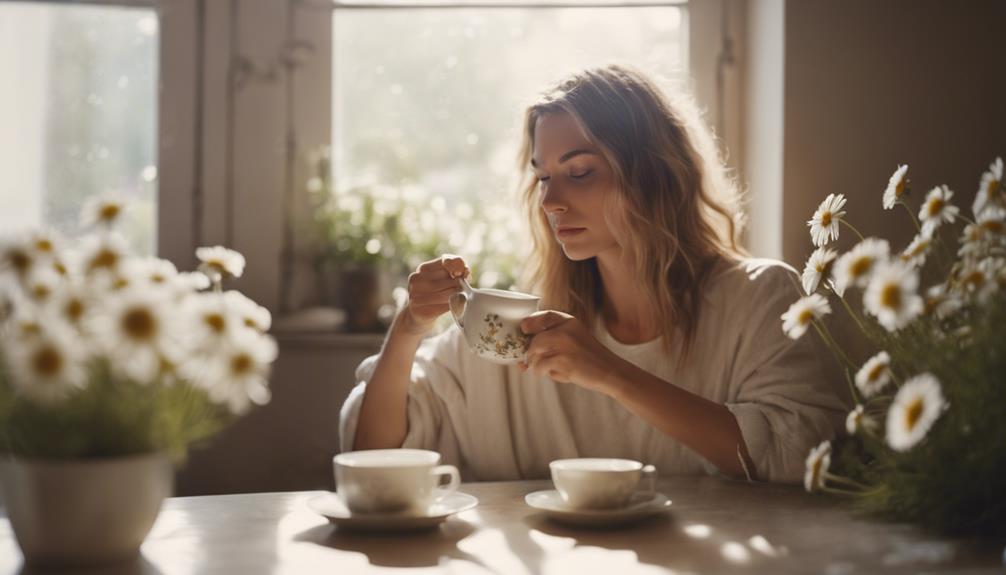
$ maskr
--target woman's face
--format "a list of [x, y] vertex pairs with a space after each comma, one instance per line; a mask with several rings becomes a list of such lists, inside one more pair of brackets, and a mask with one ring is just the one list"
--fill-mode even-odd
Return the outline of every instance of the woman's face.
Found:
[[607, 194], [614, 193], [614, 174], [607, 161], [598, 148], [587, 139], [572, 116], [563, 112], [543, 115], [535, 124], [533, 144], [532, 168], [539, 181], [539, 202], [547, 216], [556, 238], [568, 258], [577, 261], [591, 258], [608, 251], [616, 251], [618, 246], [604, 218], [604, 200]]

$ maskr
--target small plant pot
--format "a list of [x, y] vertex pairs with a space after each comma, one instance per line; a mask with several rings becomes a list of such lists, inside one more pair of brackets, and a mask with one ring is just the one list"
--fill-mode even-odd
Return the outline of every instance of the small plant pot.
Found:
[[142, 543], [156, 520], [163, 499], [171, 495], [173, 487], [173, 467], [167, 455], [155, 453], [111, 458], [70, 460], [0, 459], [0, 487], [14, 533], [28, 565], [50, 567], [78, 567], [110, 564], [137, 558]]

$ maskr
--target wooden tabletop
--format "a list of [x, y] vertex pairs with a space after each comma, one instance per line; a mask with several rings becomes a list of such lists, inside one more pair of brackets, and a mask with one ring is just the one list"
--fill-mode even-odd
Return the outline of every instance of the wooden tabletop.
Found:
[[[410, 534], [367, 534], [343, 532], [307, 508], [306, 501], [320, 492], [271, 493], [175, 498], [167, 500], [137, 562], [107, 572], [126, 573], [255, 573], [326, 574], [401, 572], [507, 574], [613, 573], [619, 575], [634, 573], [817, 573], [831, 575], [867, 573], [1003, 573], [1003, 540], [983, 539], [954, 540], [928, 533], [907, 525], [889, 524], [856, 516], [834, 498], [807, 494], [796, 487], [738, 482], [711, 477], [661, 479], [659, 489], [673, 500], [672, 514], [621, 529], [605, 530], [566, 527], [552, 522], [523, 502], [524, 494], [551, 487], [550, 482], [534, 481], [462, 484], [461, 490], [480, 499], [476, 508], [451, 517], [436, 530]], [[21, 571], [21, 556], [6, 518], [0, 518], [0, 574]]]

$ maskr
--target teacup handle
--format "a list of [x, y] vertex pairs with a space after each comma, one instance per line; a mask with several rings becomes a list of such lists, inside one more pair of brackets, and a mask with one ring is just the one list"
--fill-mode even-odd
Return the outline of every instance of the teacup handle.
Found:
[[469, 301], [474, 290], [464, 277], [460, 278], [462, 290], [451, 295], [449, 299], [449, 306], [453, 319], [460, 329], [464, 330], [463, 316]]
[[654, 465], [645, 465], [641, 471], [642, 474], [646, 481], [647, 488], [641, 492], [655, 497], [656, 494], [656, 487], [657, 471]]
[[457, 490], [461, 483], [458, 468], [452, 465], [438, 465], [430, 471], [431, 475], [437, 476], [437, 485], [439, 486], [442, 477], [449, 476], [451, 481], [445, 486], [440, 488], [442, 492], [439, 499]]

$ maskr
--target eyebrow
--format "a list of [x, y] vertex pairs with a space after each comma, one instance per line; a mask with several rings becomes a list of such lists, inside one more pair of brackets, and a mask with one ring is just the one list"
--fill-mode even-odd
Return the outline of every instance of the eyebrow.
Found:
[[[596, 155], [595, 151], [587, 149], [574, 149], [563, 154], [559, 159], [560, 164], [565, 162], [574, 157], [585, 154], [589, 154]], [[538, 165], [533, 157], [532, 157], [530, 162], [532, 167], [538, 168]]]

